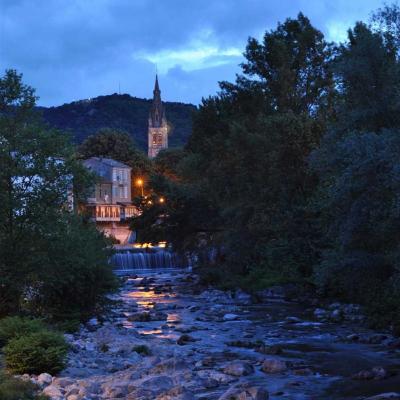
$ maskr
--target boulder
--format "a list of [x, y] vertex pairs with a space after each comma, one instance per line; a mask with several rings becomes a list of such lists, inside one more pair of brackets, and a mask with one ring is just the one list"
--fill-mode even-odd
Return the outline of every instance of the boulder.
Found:
[[228, 313], [224, 315], [223, 318], [224, 321], [233, 321], [238, 319], [240, 317], [236, 314], [230, 313]]
[[229, 363], [224, 367], [223, 372], [226, 374], [239, 377], [249, 375], [253, 373], [254, 369], [252, 365], [246, 362], [238, 361], [234, 361]]
[[63, 397], [63, 395], [60, 389], [57, 387], [53, 385], [49, 385], [43, 390], [43, 394], [47, 396], [52, 400], [61, 400]]
[[173, 388], [164, 393], [163, 393], [156, 397], [156, 400], [195, 400], [194, 394], [185, 388], [185, 387], [181, 386], [177, 386]]
[[103, 398], [105, 395], [105, 398], [125, 399], [128, 393], [128, 386], [123, 384], [112, 384], [109, 386], [108, 384], [104, 384], [103, 387], [104, 392], [103, 393]]
[[47, 373], [42, 373], [37, 377], [37, 381], [39, 385], [44, 386], [50, 385], [51, 384], [53, 379], [51, 375]]
[[187, 334], [183, 334], [178, 338], [177, 343], [179, 345], [185, 345], [189, 343], [190, 342], [195, 342], [196, 340], [191, 336]]
[[175, 357], [173, 357], [162, 361], [155, 365], [155, 367], [151, 369], [151, 373], [157, 374], [180, 370], [182, 370], [188, 368], [187, 364], [183, 359]]
[[219, 397], [219, 400], [268, 400], [269, 398], [268, 392], [263, 388], [258, 387], [249, 385], [250, 384], [238, 384], [228, 389], [223, 395]]
[[366, 398], [363, 399], [365, 400], [385, 400], [389, 399], [394, 400], [400, 400], [400, 393], [398, 392], [386, 392], [388, 393], [384, 393], [370, 397]]
[[355, 374], [352, 378], [358, 380], [379, 380], [386, 379], [389, 375], [387, 371], [387, 370], [380, 366], [378, 366], [368, 370], [363, 370]]
[[165, 375], [161, 375], [159, 376], [152, 376], [144, 379], [140, 381], [139, 387], [142, 389], [150, 389], [154, 392], [158, 394], [164, 393], [163, 392], [171, 389], [174, 385], [173, 380], [169, 377]]
[[272, 359], [266, 359], [264, 360], [262, 365], [261, 370], [266, 373], [280, 373], [286, 371], [288, 368], [286, 362], [281, 360], [270, 358]]
[[225, 384], [230, 383], [236, 380], [236, 378], [232, 376], [215, 370], [209, 369], [204, 369], [206, 370], [201, 370], [197, 372], [197, 374], [200, 378], [205, 380], [209, 379], [217, 382], [221, 384]]

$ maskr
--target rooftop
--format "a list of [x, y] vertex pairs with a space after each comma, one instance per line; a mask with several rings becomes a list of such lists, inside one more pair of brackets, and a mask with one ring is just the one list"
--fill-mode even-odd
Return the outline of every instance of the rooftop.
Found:
[[96, 157], [92, 157], [92, 158], [87, 159], [83, 162], [86, 166], [91, 168], [94, 169], [97, 167], [105, 166], [112, 167], [130, 169], [132, 168], [123, 163], [109, 158]]

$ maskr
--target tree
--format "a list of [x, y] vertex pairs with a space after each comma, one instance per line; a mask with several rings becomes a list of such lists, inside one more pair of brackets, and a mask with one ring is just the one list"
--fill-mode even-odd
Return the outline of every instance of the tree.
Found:
[[128, 133], [116, 130], [106, 128], [100, 130], [95, 134], [90, 136], [79, 146], [78, 151], [81, 158], [99, 157], [110, 158], [125, 163], [131, 167], [133, 176], [140, 176], [147, 175], [151, 172], [152, 166], [150, 160], [139, 150], [135, 146], [134, 142]]
[[348, 32], [348, 43], [339, 46], [334, 68], [340, 89], [341, 100], [338, 104], [338, 121], [342, 121], [344, 130], [351, 130], [379, 132], [383, 128], [390, 128], [398, 126], [400, 122], [400, 117], [397, 111], [400, 105], [399, 97], [400, 83], [400, 72], [394, 49], [385, 41], [383, 32], [373, 32], [366, 24], [359, 22]]
[[[41, 298], [42, 306], [31, 309], [32, 313], [56, 318], [56, 313], [49, 310], [57, 304], [46, 294], [45, 287], [50, 285], [58, 297], [63, 295], [58, 289], [67, 283], [72, 286], [82, 286], [84, 273], [87, 278], [102, 275], [102, 279], [96, 282], [89, 278], [85, 283], [95, 295], [85, 305], [78, 316], [95, 306], [97, 302], [114, 283], [105, 250], [108, 243], [104, 237], [100, 237], [94, 226], [89, 225], [78, 216], [72, 216], [68, 209], [69, 195], [72, 187], [77, 191], [82, 190], [89, 178], [88, 173], [74, 157], [73, 147], [69, 144], [67, 136], [42, 126], [35, 116], [34, 108], [36, 99], [33, 89], [22, 82], [22, 76], [13, 70], [8, 70], [0, 80], [0, 179], [0, 315], [16, 312], [33, 304], [33, 299]], [[81, 260], [86, 266], [86, 270], [77, 270], [73, 254], [78, 251], [77, 237], [92, 244], [93, 251], [81, 254]], [[68, 247], [73, 242], [69, 254], [60, 253], [58, 246]], [[64, 299], [73, 307], [79, 299], [72, 296]], [[94, 258], [96, 250], [99, 254]]]
[[[296, 20], [288, 19], [274, 30], [265, 33], [262, 44], [255, 39], [249, 39], [245, 54], [246, 60], [242, 66], [243, 72], [234, 83], [222, 82], [220, 95], [204, 99], [194, 119], [193, 132], [186, 149], [186, 155], [179, 163], [179, 179], [172, 183], [165, 180], [158, 181], [157, 190], [168, 199], [167, 210], [161, 224], [168, 239], [175, 243], [182, 242], [183, 231], [185, 248], [198, 253], [202, 248], [212, 253], [216, 248], [228, 269], [246, 275], [261, 269], [265, 277], [274, 275], [279, 280], [298, 280], [310, 276], [314, 257], [313, 232], [306, 217], [306, 204], [315, 186], [315, 179], [307, 167], [307, 157], [318, 145], [331, 112], [331, 102], [334, 97], [334, 85], [329, 66], [330, 50], [321, 33], [312, 26], [307, 18], [300, 14]], [[146, 211], [141, 218], [150, 215]]]

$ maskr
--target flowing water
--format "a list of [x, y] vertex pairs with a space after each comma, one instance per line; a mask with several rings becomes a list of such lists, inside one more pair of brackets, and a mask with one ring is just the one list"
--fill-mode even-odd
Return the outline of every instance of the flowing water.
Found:
[[184, 268], [187, 265], [187, 261], [183, 259], [174, 253], [166, 250], [151, 250], [144, 252], [143, 250], [128, 249], [124, 250], [120, 250], [113, 255], [110, 261], [117, 273], [125, 274], [130, 271], [149, 269], [173, 268], [179, 265]]
[[[168, 260], [166, 254], [151, 254], [147, 260], [145, 255], [119, 254], [115, 263], [123, 269], [138, 265], [135, 276], [128, 279], [120, 296], [128, 311], [130, 302], [135, 304], [135, 312], [150, 312], [161, 311], [167, 314], [167, 321], [129, 322], [129, 317], [133, 312], [126, 311], [120, 321], [126, 329], [133, 329], [145, 337], [165, 343], [178, 355], [194, 365], [206, 357], [212, 358], [215, 364], [213, 368], [217, 370], [223, 367], [226, 362], [233, 360], [244, 360], [255, 366], [255, 372], [243, 378], [252, 384], [265, 387], [268, 391], [272, 400], [284, 399], [303, 400], [310, 399], [355, 400], [385, 392], [400, 391], [400, 352], [384, 343], [378, 344], [363, 344], [346, 339], [350, 334], [373, 335], [368, 329], [353, 324], [322, 323], [313, 319], [313, 311], [295, 303], [273, 300], [260, 304], [245, 305], [211, 294], [198, 294], [188, 278], [188, 274], [182, 270], [166, 269], [161, 270], [153, 269], [144, 270], [145, 267], [163, 265], [174, 266], [172, 256]], [[284, 351], [278, 355], [265, 355], [251, 348], [235, 347], [234, 341], [250, 342], [261, 341], [268, 345], [278, 345]], [[366, 370], [379, 366], [391, 372], [388, 378], [380, 380], [355, 380], [351, 377], [361, 370]], [[261, 371], [262, 360], [270, 357], [286, 361], [291, 367], [283, 373], [267, 374]], [[199, 388], [195, 394], [198, 399], [217, 399], [230, 385], [221, 385], [216, 388]], [[195, 340], [180, 347], [176, 342], [184, 331]], [[225, 313], [237, 314], [237, 319], [227, 322], [223, 317]]]

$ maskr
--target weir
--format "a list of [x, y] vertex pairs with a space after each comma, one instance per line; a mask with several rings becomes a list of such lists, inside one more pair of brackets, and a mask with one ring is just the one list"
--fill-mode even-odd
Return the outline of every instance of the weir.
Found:
[[133, 249], [127, 249], [119, 250], [111, 257], [110, 261], [115, 270], [125, 271], [139, 269], [154, 269], [171, 268], [188, 267], [188, 262], [184, 258], [179, 256], [175, 253], [164, 249], [155, 249], [149, 250], [137, 249], [131, 248]]

